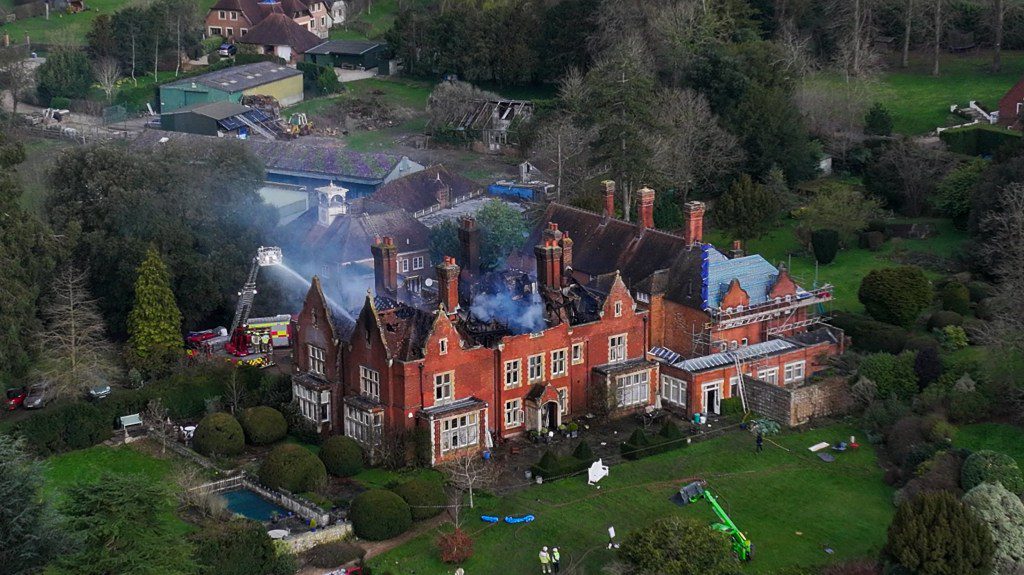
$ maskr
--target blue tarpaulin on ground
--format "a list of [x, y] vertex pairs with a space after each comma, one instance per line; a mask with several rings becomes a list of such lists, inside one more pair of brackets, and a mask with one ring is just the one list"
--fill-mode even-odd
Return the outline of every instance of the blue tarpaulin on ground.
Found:
[[491, 184], [487, 189], [490, 194], [502, 196], [515, 197], [530, 200], [534, 200], [534, 190], [530, 188], [495, 184]]

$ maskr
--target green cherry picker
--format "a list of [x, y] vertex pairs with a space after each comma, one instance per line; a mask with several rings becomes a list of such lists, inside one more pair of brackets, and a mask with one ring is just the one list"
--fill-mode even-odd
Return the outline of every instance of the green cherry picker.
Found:
[[682, 487], [671, 499], [676, 504], [682, 506], [705, 499], [710, 505], [720, 521], [711, 525], [712, 529], [729, 534], [732, 540], [733, 549], [741, 561], [749, 561], [753, 558], [754, 546], [735, 524], [717, 501], [717, 498], [707, 489], [705, 480], [696, 480]]

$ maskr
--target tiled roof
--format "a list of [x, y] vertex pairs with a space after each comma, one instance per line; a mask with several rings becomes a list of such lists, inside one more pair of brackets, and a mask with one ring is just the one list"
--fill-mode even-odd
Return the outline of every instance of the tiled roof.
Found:
[[421, 413], [431, 418], [467, 411], [481, 409], [487, 406], [486, 402], [475, 397], [469, 397], [441, 405], [437, 405], [422, 409]]
[[375, 308], [377, 312], [377, 318], [385, 344], [388, 349], [390, 357], [404, 361], [408, 361], [422, 358], [424, 343], [431, 332], [436, 318], [436, 311], [429, 312], [415, 308], [406, 304], [378, 296], [375, 300]]
[[303, 74], [299, 71], [274, 62], [257, 62], [257, 63], [234, 66], [196, 76], [183, 79], [163, 85], [165, 87], [187, 87], [196, 84], [229, 92], [239, 92], [286, 78]]
[[407, 212], [361, 199], [351, 202], [349, 215], [338, 215], [329, 227], [318, 224], [318, 208], [314, 206], [284, 227], [282, 236], [289, 238], [284, 247], [304, 261], [312, 261], [333, 265], [371, 259], [370, 247], [378, 236], [392, 236], [401, 253], [429, 249], [429, 230]]
[[684, 360], [674, 363], [674, 367], [690, 372], [696, 372], [723, 367], [734, 364], [736, 360], [745, 361], [756, 358], [765, 357], [800, 347], [795, 343], [781, 339], [774, 339], [724, 352]]
[[314, 0], [283, 0], [279, 2], [262, 2], [258, 0], [219, 0], [211, 7], [211, 11], [239, 11], [254, 25], [258, 24], [269, 15], [275, 13], [283, 13], [287, 14], [304, 13], [309, 14], [308, 5]]
[[482, 188], [483, 186], [439, 164], [388, 182], [372, 195], [375, 201], [392, 205], [414, 213], [438, 204], [438, 189], [443, 186], [448, 186], [451, 199], [465, 196]]
[[289, 46], [298, 53], [302, 53], [322, 42], [318, 36], [296, 22], [290, 17], [280, 13], [272, 13], [238, 39], [238, 43], [273, 46]]
[[[742, 289], [748, 293], [750, 306], [762, 304], [768, 302], [768, 295], [778, 278], [779, 270], [760, 255], [753, 255], [732, 259], [728, 259], [712, 246], [704, 245], [706, 260], [704, 275], [706, 290], [702, 295], [703, 304], [701, 309], [717, 309], [732, 280], [738, 280]], [[797, 298], [807, 293], [799, 287], [797, 287]]]

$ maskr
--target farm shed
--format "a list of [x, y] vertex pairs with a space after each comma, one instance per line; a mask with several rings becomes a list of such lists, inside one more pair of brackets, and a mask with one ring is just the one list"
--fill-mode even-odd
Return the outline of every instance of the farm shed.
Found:
[[341, 40], [331, 40], [305, 50], [305, 61], [314, 63], [322, 66], [353, 69], [370, 69], [377, 68], [386, 60], [385, 56], [388, 51], [388, 44], [369, 41]]
[[239, 102], [242, 96], [256, 94], [274, 96], [284, 107], [303, 101], [302, 72], [273, 62], [259, 62], [257, 63], [231, 67], [159, 86], [161, 113], [171, 112], [187, 106], [224, 101]]
[[234, 102], [225, 101], [206, 104], [201, 104], [178, 109], [178, 110], [161, 114], [161, 129], [172, 131], [214, 136], [219, 135], [233, 135], [248, 131], [251, 124], [259, 125], [268, 120], [267, 116], [260, 111]]

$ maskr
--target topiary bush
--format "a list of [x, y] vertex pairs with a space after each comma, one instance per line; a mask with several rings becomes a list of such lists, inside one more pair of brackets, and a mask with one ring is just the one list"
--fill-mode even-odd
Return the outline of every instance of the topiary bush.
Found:
[[446, 499], [443, 487], [440, 482], [416, 478], [401, 484], [393, 489], [410, 507], [413, 520], [421, 520], [437, 516], [446, 508]]
[[932, 303], [933, 291], [930, 283], [920, 268], [912, 265], [871, 270], [863, 279], [858, 292], [858, 298], [869, 315], [877, 320], [908, 328], [912, 326], [917, 317]]
[[985, 483], [1000, 483], [1011, 492], [1018, 494], [1024, 492], [1024, 479], [1016, 461], [1011, 457], [1005, 454], [989, 450], [983, 450], [970, 454], [964, 463], [961, 474], [961, 483], [964, 490], [970, 490], [980, 484]]
[[943, 310], [955, 312], [961, 315], [966, 315], [970, 313], [970, 295], [968, 287], [957, 281], [948, 281], [942, 288], [940, 292], [940, 297]]
[[592, 449], [586, 441], [580, 441], [574, 450], [572, 456], [581, 461], [586, 462], [588, 466], [597, 459]]
[[959, 326], [963, 324], [963, 316], [956, 312], [945, 310], [936, 312], [928, 319], [928, 330], [940, 330], [951, 325]]
[[362, 447], [352, 438], [344, 436], [332, 436], [323, 442], [319, 455], [328, 472], [332, 475], [340, 477], [350, 477], [357, 474], [363, 469], [364, 455]]
[[909, 336], [908, 332], [897, 326], [875, 320], [859, 314], [839, 311], [833, 315], [831, 323], [845, 332], [853, 341], [853, 347], [861, 351], [874, 352], [885, 352], [898, 355], [905, 347]]
[[988, 526], [995, 545], [995, 550], [993, 556], [994, 568], [992, 572], [998, 575], [1020, 573], [1021, 566], [1024, 562], [1024, 504], [1016, 494], [997, 484], [983, 483], [970, 490], [961, 500]]
[[812, 232], [811, 239], [812, 247], [815, 258], [818, 263], [822, 265], [826, 265], [832, 262], [835, 258], [839, 249], [840, 241], [839, 232], [829, 229], [820, 229]]
[[240, 454], [243, 450], [245, 445], [244, 432], [238, 421], [228, 413], [219, 412], [207, 415], [199, 423], [194, 433], [193, 444], [196, 451], [206, 456], [231, 456]]
[[884, 399], [892, 396], [907, 400], [919, 391], [917, 376], [914, 370], [915, 356], [912, 352], [905, 352], [897, 356], [885, 353], [870, 354], [862, 360], [858, 370], [858, 375], [869, 379], [875, 383], [877, 398]]
[[326, 470], [323, 463], [309, 450], [299, 445], [293, 444], [283, 444], [274, 448], [259, 467], [258, 474], [262, 482], [272, 488], [286, 490], [293, 493], [298, 493], [317, 490], [326, 483]]
[[400, 535], [409, 529], [412, 524], [412, 514], [409, 505], [398, 495], [392, 491], [378, 489], [366, 491], [353, 498], [349, 511], [349, 519], [352, 523], [355, 534], [361, 538], [373, 541], [379, 541], [389, 539]]
[[246, 409], [242, 412], [240, 422], [248, 442], [253, 445], [267, 445], [282, 440], [287, 434], [288, 426], [283, 414], [279, 411], [270, 407], [260, 406]]

